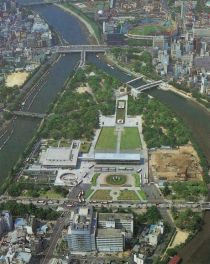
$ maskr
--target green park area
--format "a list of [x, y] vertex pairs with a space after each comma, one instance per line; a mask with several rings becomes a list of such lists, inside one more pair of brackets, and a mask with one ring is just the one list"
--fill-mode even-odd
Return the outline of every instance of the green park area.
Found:
[[139, 26], [132, 28], [129, 32], [130, 34], [139, 35], [152, 35], [157, 34], [163, 32], [165, 28], [161, 25], [149, 25], [151, 24], [147, 25]]
[[98, 177], [100, 176], [100, 173], [95, 173], [92, 178], [91, 182], [93, 186], [96, 186]]
[[121, 140], [120, 149], [123, 150], [133, 150], [141, 148], [141, 142], [139, 132], [137, 127], [125, 127], [121, 135]]
[[82, 142], [80, 148], [80, 152], [84, 153], [88, 153], [89, 149], [90, 149], [91, 143], [87, 142]]
[[98, 201], [103, 201], [112, 200], [112, 199], [110, 195], [110, 190], [98, 190], [91, 196], [90, 200], [95, 201], [93, 200]]
[[120, 185], [118, 186], [123, 185], [125, 184], [127, 180], [127, 176], [126, 175], [122, 175], [113, 174], [109, 175], [106, 177], [106, 182], [110, 185]]
[[139, 200], [139, 198], [135, 191], [129, 190], [122, 190], [121, 192], [120, 190], [120, 195], [118, 196], [118, 200]]
[[116, 137], [115, 131], [115, 127], [103, 127], [100, 133], [96, 146], [96, 150], [110, 150], [112, 151], [116, 149], [117, 135]]

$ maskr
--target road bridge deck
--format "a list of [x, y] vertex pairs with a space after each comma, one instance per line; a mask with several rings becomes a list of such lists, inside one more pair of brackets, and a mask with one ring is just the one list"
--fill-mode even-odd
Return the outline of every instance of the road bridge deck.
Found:
[[13, 111], [12, 114], [18, 116], [33, 117], [42, 119], [46, 117], [46, 114], [37, 113], [22, 111]]

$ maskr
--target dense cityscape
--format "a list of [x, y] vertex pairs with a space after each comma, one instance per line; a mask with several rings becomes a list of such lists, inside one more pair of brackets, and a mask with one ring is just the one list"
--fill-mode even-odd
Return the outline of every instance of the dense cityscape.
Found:
[[113, 264], [117, 263], [138, 264], [209, 264], [210, 218], [209, 184], [210, 180], [210, 31], [210, 2], [203, 0], [192, 1], [148, 0], [0, 0], [0, 264]]

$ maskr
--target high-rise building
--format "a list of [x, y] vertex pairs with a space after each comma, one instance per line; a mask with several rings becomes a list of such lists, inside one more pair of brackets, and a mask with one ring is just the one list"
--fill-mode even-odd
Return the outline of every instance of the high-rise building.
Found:
[[2, 212], [1, 214], [4, 219], [6, 227], [6, 232], [8, 232], [12, 231], [13, 227], [13, 222], [11, 213], [8, 211], [2, 211]]
[[72, 254], [73, 253], [86, 252], [95, 251], [96, 249], [95, 238], [95, 234], [97, 226], [97, 214], [93, 212], [93, 208], [91, 207], [82, 207], [75, 209], [75, 210], [71, 215], [70, 220], [70, 224], [66, 238], [68, 243], [68, 246]]
[[133, 216], [132, 214], [120, 213], [100, 213], [98, 217], [98, 227], [101, 228], [109, 228], [120, 229], [124, 229], [126, 233], [128, 233], [131, 237], [133, 234], [133, 224], [134, 226], [133, 220]]
[[13, 228], [13, 222], [11, 213], [8, 211], [2, 211], [0, 215], [0, 236], [1, 236], [5, 233], [10, 232]]
[[122, 252], [124, 249], [125, 242], [125, 238], [124, 234], [121, 229], [108, 228], [102, 229], [103, 228], [98, 228], [97, 231], [96, 241], [97, 251], [102, 252]]
[[111, 213], [112, 214], [104, 213], [99, 213], [93, 212], [93, 207], [81, 207], [76, 209], [71, 213], [70, 220], [70, 224], [66, 238], [68, 243], [68, 247], [72, 254], [82, 253], [94, 251], [103, 252], [122, 252], [125, 247], [125, 239], [133, 237], [133, 215], [129, 214]]

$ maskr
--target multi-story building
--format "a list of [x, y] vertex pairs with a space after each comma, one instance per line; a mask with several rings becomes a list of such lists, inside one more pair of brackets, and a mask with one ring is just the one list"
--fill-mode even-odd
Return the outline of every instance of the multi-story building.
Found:
[[0, 236], [1, 236], [5, 233], [6, 233], [10, 232], [13, 228], [13, 222], [11, 213], [8, 211], [2, 211], [0, 215]]
[[97, 214], [93, 212], [93, 208], [91, 207], [81, 207], [76, 209], [72, 213], [70, 219], [70, 224], [66, 238], [68, 243], [68, 246], [72, 254], [73, 253], [89, 252], [97, 250], [96, 249], [95, 236], [97, 225]]
[[109, 228], [125, 230], [126, 235], [131, 236], [133, 235], [133, 227], [134, 223], [133, 220], [133, 216], [132, 214], [120, 213], [100, 213], [98, 217], [98, 227], [106, 229]]
[[125, 238], [124, 234], [121, 229], [108, 228], [102, 229], [103, 228], [98, 228], [97, 231], [96, 241], [97, 251], [102, 252], [122, 252], [124, 249], [125, 242]]
[[[114, 214], [101, 213], [97, 214], [93, 212], [93, 207], [81, 207], [76, 209], [71, 213], [70, 224], [66, 238], [68, 243], [69, 250], [73, 253], [79, 253], [95, 251], [102, 252], [122, 252], [125, 247], [125, 238], [132, 237], [133, 233], [133, 214]], [[98, 223], [96, 222], [98, 217]]]

